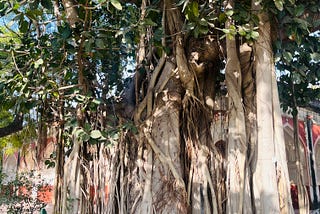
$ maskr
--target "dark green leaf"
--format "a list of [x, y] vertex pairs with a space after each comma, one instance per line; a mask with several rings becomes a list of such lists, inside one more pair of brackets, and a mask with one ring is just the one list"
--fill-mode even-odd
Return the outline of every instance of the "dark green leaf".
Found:
[[220, 23], [224, 23], [226, 21], [227, 17], [225, 13], [221, 13], [219, 16], [218, 20]]
[[311, 25], [308, 23], [309, 22], [305, 20], [300, 18], [294, 18], [294, 20], [293, 18], [294, 22], [298, 23], [301, 29], [306, 30], [308, 30], [308, 27]]
[[208, 24], [207, 19], [206, 21], [203, 17], [199, 22], [200, 25], [202, 26], [206, 26], [207, 28]]
[[157, 23], [153, 22], [150, 18], [146, 18], [144, 21], [144, 24], [148, 26], [157, 26]]
[[29, 23], [25, 20], [23, 20], [18, 24], [20, 24], [19, 29], [21, 33], [26, 33], [27, 32], [29, 27]]
[[299, 6], [295, 7], [294, 12], [295, 16], [299, 16], [303, 15], [305, 8], [305, 6], [303, 5], [297, 5]]
[[64, 26], [60, 26], [59, 25], [58, 30], [61, 35], [63, 39], [66, 39], [70, 37], [71, 35], [71, 28], [68, 26], [70, 25], [66, 25], [63, 27]]
[[291, 53], [286, 51], [284, 53], [283, 51], [283, 55], [284, 59], [288, 62], [292, 62], [291, 61], [293, 58]]
[[199, 28], [197, 25], [194, 29], [194, 37], [197, 38], [198, 38], [200, 31], [199, 33]]
[[26, 15], [28, 18], [35, 20], [37, 20], [37, 17], [41, 16], [43, 13], [42, 11], [38, 9], [33, 9], [35, 10], [27, 10]]
[[100, 48], [101, 49], [107, 48], [106, 47], [105, 43], [103, 39], [98, 39], [100, 38], [96, 39], [95, 43], [96, 47]]
[[205, 35], [208, 34], [209, 30], [210, 29], [206, 26], [200, 26], [199, 28], [199, 32], [201, 35]]
[[45, 8], [49, 10], [52, 10], [53, 9], [53, 5], [51, 0], [41, 0], [41, 5]]

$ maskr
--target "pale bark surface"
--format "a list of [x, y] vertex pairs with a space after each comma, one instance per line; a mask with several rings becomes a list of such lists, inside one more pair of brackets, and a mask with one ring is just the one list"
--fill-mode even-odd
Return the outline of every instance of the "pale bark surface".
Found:
[[[251, 213], [250, 208], [246, 207], [244, 201], [245, 195], [250, 195], [249, 189], [245, 187], [246, 182], [246, 167], [247, 145], [245, 120], [242, 99], [242, 95], [241, 91], [242, 87], [242, 77], [239, 57], [237, 53], [236, 41], [234, 37], [226, 39], [227, 60], [226, 65], [226, 82], [228, 93], [228, 98], [229, 102], [228, 131], [227, 158], [228, 162], [227, 177], [227, 191], [228, 198], [227, 209], [227, 213]], [[228, 8], [233, 10], [233, 2], [229, 0]], [[228, 20], [225, 27], [229, 28], [232, 23], [232, 20]]]
[[[122, 130], [118, 141], [109, 147], [102, 145], [89, 145], [74, 138], [72, 151], [65, 164], [61, 159], [58, 167], [65, 170], [56, 180], [62, 191], [58, 192], [56, 198], [63, 208], [55, 210], [64, 213], [85, 213], [191, 213], [195, 214], [212, 213], [293, 213], [289, 190], [289, 183], [279, 105], [279, 99], [277, 94], [271, 45], [270, 23], [266, 14], [258, 13], [261, 23], [259, 27], [260, 36], [251, 47], [246, 43], [237, 44], [236, 37], [226, 37], [226, 48], [219, 39], [213, 36], [195, 38], [184, 33], [183, 24], [183, 14], [173, 1], [165, 0], [162, 6], [162, 26], [165, 35], [161, 45], [171, 48], [170, 52], [162, 52], [158, 57], [153, 52], [151, 39], [152, 29], [141, 28], [137, 52], [137, 68], [133, 83], [135, 111], [130, 110], [130, 121], [133, 115], [138, 134]], [[81, 57], [83, 41], [81, 36], [77, 61], [79, 68], [78, 81], [84, 95], [89, 89], [86, 78], [83, 74], [85, 62]], [[68, 6], [72, 1], [63, 1], [70, 26], [77, 22], [76, 5]], [[221, 67], [220, 63], [226, 55], [225, 80], [226, 87], [218, 78]], [[145, 19], [149, 2], [142, 0], [140, 19]], [[85, 116], [80, 110], [77, 118], [81, 127], [84, 122]], [[147, 74], [143, 76], [139, 74], [139, 68], [145, 68]], [[146, 64], [152, 62], [157, 62], [152, 70]], [[126, 122], [127, 118], [119, 118], [119, 126]], [[234, 22], [231, 18], [226, 24], [227, 29]], [[167, 39], [171, 44], [166, 44]]]
[[253, 175], [254, 195], [256, 202], [256, 212], [261, 213], [267, 212], [274, 213], [291, 213], [293, 212], [288, 195], [289, 182], [285, 155], [280, 154], [284, 147], [284, 139], [277, 133], [276, 128], [279, 128], [280, 115], [278, 110], [275, 105], [278, 104], [278, 96], [273, 93], [277, 92], [272, 88], [275, 86], [274, 81], [273, 57], [271, 48], [270, 25], [267, 14], [263, 13], [258, 15], [262, 24], [259, 27], [259, 33], [260, 35], [255, 45], [255, 61], [257, 93], [257, 119], [258, 141], [256, 147], [256, 160], [253, 166]]

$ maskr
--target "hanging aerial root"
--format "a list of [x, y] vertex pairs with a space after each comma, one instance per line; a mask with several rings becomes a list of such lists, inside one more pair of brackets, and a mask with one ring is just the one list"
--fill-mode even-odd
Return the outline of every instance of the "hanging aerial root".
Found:
[[163, 54], [159, 61], [159, 62], [154, 71], [152, 76], [148, 87], [147, 94], [139, 105], [134, 115], [134, 120], [136, 124], [139, 124], [141, 119], [141, 115], [143, 111], [147, 108], [147, 116], [148, 118], [151, 114], [152, 108], [152, 104], [154, 92], [154, 88], [158, 77], [161, 72], [164, 65], [166, 61], [166, 54]]
[[183, 107], [182, 118], [182, 128], [184, 137], [186, 142], [190, 141], [188, 140], [195, 141], [199, 141], [200, 139], [201, 134], [204, 134], [206, 130], [199, 130], [202, 128], [198, 125], [204, 123], [198, 120], [205, 120], [209, 118], [211, 118], [207, 116], [210, 115], [203, 102], [201, 102], [198, 98], [191, 94], [186, 94], [189, 92], [186, 92], [185, 96], [182, 102]]
[[163, 164], [167, 164], [172, 174], [176, 180], [177, 184], [177, 186], [184, 189], [185, 188], [185, 184], [183, 180], [174, 166], [172, 160], [164, 154], [156, 144], [153, 139], [148, 128], [144, 128], [143, 130], [148, 143], [149, 144], [156, 155], [162, 163]]

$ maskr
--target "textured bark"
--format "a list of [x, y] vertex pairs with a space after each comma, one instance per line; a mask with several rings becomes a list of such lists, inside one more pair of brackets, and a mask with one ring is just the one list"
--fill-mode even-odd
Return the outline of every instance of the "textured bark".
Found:
[[244, 205], [244, 210], [250, 210], [254, 213], [254, 205], [253, 207], [254, 202], [252, 196], [252, 190], [250, 184], [252, 184], [252, 178], [251, 174], [252, 174], [250, 166], [254, 153], [253, 149], [256, 144], [257, 139], [256, 118], [255, 85], [253, 65], [252, 48], [245, 43], [240, 47], [240, 60], [242, 76], [242, 93], [245, 117], [245, 122], [247, 145], [247, 156], [245, 184], [247, 189], [245, 191], [248, 193], [243, 197], [245, 197], [244, 201], [246, 202]]
[[62, 3], [64, 7], [66, 15], [66, 17], [70, 26], [74, 28], [76, 23], [77, 21], [78, 23], [79, 19], [78, 15], [76, 2], [72, 0], [62, 0]]
[[155, 158], [152, 183], [152, 189], [155, 209], [165, 213], [187, 213], [187, 202], [185, 185], [182, 179], [183, 177], [182, 163], [180, 157], [181, 152], [180, 145], [181, 142], [179, 126], [180, 120], [181, 92], [181, 88], [179, 80], [172, 78], [168, 83], [168, 88], [167, 92], [163, 92], [157, 96], [155, 105], [158, 106], [153, 115], [154, 119], [152, 130], [152, 136], [156, 144], [161, 150], [167, 159], [172, 162], [172, 166], [176, 172], [173, 172], [172, 168], [160, 158]]
[[[251, 213], [251, 210], [246, 210], [244, 204], [245, 195], [251, 194], [250, 192], [246, 192], [247, 188], [245, 186], [246, 174], [246, 164], [247, 144], [245, 126], [245, 121], [241, 90], [242, 86], [242, 77], [240, 64], [235, 38], [227, 37], [226, 44], [227, 56], [226, 71], [225, 71], [227, 90], [228, 90], [229, 110], [228, 121], [229, 119], [228, 130], [228, 142], [227, 157], [228, 161], [227, 178], [227, 193], [228, 197], [227, 208], [227, 213]], [[226, 28], [229, 28], [232, 23], [232, 20], [228, 20], [226, 24]], [[228, 8], [231, 9], [234, 7], [232, 1], [229, 1]]]
[[[216, 97], [216, 77], [221, 69], [218, 65], [220, 44], [209, 36], [205, 38], [185, 38], [183, 31], [183, 17], [173, 1], [165, 0], [163, 4], [163, 27], [166, 37], [172, 44], [165, 46], [173, 49], [170, 56], [163, 54], [160, 59], [148, 51], [151, 46], [152, 31], [140, 31], [140, 41], [137, 53], [137, 66], [146, 66], [151, 61], [159, 63], [152, 69], [147, 70], [146, 77], [141, 77], [137, 68], [136, 77], [148, 83], [147, 91], [141, 90], [139, 81], [135, 81], [134, 92], [135, 107], [134, 122], [140, 134], [129, 137], [130, 131], [122, 129], [118, 142], [109, 147], [102, 145], [87, 145], [75, 138], [72, 152], [64, 166], [62, 195], [60, 197], [62, 213], [68, 213], [67, 207], [71, 208], [70, 213], [194, 213], [292, 213], [290, 198], [283, 137], [278, 130], [282, 130], [278, 98], [276, 94], [270, 35], [270, 26], [266, 14], [259, 14], [262, 23], [260, 27], [260, 37], [254, 47], [254, 51], [246, 44], [242, 44], [240, 50], [235, 38], [227, 38], [227, 62], [225, 71], [228, 94], [226, 99], [223, 88]], [[84, 37], [81, 36], [77, 60], [79, 72], [79, 83], [82, 87], [81, 93], [85, 95], [89, 89], [83, 72], [86, 58], [82, 58]], [[202, 52], [215, 52], [205, 61], [190, 58]], [[145, 18], [148, 2], [144, 0], [141, 6], [141, 20]], [[78, 120], [80, 127], [86, 122], [83, 112], [79, 111]], [[118, 118], [119, 127], [126, 123], [122, 118]], [[71, 198], [76, 199], [69, 204], [66, 200]], [[227, 29], [232, 23], [231, 19], [226, 24]], [[87, 152], [92, 156], [86, 157]]]
[[286, 151], [285, 146], [286, 148], [283, 130], [283, 126], [281, 113], [280, 106], [279, 96], [277, 83], [276, 79], [275, 68], [273, 65], [272, 78], [273, 108], [274, 131], [275, 151], [277, 162], [276, 168], [277, 172], [278, 183], [279, 199], [280, 210], [282, 214], [290, 213], [294, 213], [292, 205], [291, 195], [290, 190], [290, 184], [288, 168], [287, 162]]
[[[258, 141], [255, 149], [256, 153], [256, 159], [252, 166], [253, 174], [254, 197], [256, 202], [256, 213], [280, 213], [281, 209], [280, 205], [284, 202], [280, 202], [279, 195], [278, 183], [278, 178], [284, 179], [277, 172], [277, 165], [282, 165], [284, 160], [277, 158], [285, 158], [285, 157], [277, 155], [277, 150], [281, 144], [284, 145], [284, 141], [275, 143], [275, 120], [274, 116], [280, 116], [274, 114], [274, 105], [273, 103], [275, 100], [273, 92], [273, 77], [272, 72], [274, 71], [273, 66], [273, 57], [271, 45], [270, 24], [267, 13], [259, 13], [258, 16], [260, 20], [259, 31], [260, 36], [254, 46], [255, 56], [256, 83], [257, 93], [257, 115]], [[289, 186], [285, 185], [285, 189]], [[287, 192], [287, 189], [282, 191]]]

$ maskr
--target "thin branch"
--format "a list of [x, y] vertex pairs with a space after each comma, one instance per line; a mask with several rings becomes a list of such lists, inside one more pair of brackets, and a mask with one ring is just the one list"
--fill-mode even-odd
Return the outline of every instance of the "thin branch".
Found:
[[16, 64], [15, 56], [13, 51], [11, 51], [11, 55], [16, 69], [21, 76], [22, 78], [23, 76], [23, 75], [18, 67], [17, 62]]

